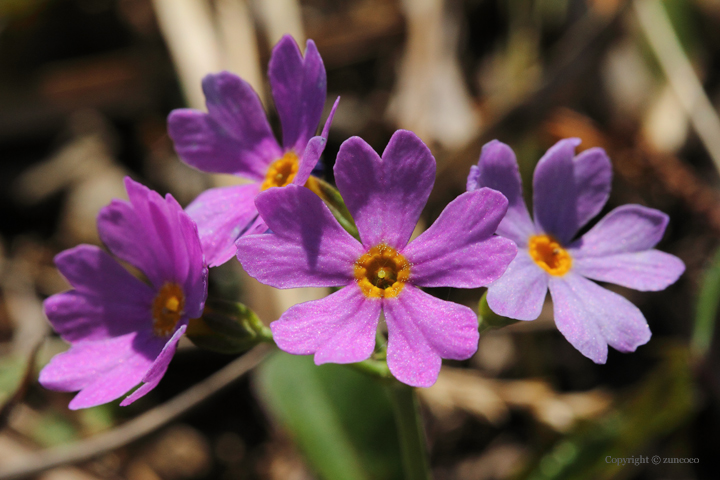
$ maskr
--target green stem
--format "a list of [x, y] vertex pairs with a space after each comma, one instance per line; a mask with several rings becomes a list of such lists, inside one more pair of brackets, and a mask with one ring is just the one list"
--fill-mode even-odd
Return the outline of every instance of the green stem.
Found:
[[386, 362], [383, 360], [377, 360], [369, 359], [364, 361], [350, 364], [347, 366], [354, 368], [356, 370], [381, 380], [386, 380], [393, 379]]
[[387, 390], [392, 403], [398, 432], [405, 475], [405, 480], [431, 480], [431, 476], [427, 454], [427, 448], [419, 408], [419, 403], [413, 388], [395, 381], [392, 385], [387, 386]]

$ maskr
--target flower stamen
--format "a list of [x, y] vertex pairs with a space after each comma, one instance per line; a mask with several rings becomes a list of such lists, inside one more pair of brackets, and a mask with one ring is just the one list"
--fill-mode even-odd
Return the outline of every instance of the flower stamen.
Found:
[[410, 263], [393, 248], [385, 244], [380, 244], [373, 247], [356, 261], [354, 265], [354, 275], [359, 287], [365, 296], [369, 298], [393, 298], [399, 294], [410, 277]]
[[529, 239], [529, 253], [531, 257], [540, 267], [553, 276], [563, 276], [569, 271], [572, 265], [572, 258], [566, 249], [561, 247], [560, 243], [552, 236], [544, 234], [533, 236]]
[[268, 188], [275, 187], [283, 187], [291, 183], [299, 169], [299, 160], [297, 155], [292, 151], [288, 151], [279, 159], [273, 162], [267, 170], [266, 177], [261, 186], [261, 191], [267, 190]]
[[161, 288], [154, 300], [153, 305], [153, 330], [156, 335], [160, 337], [166, 337], [173, 332], [184, 311], [185, 298], [181, 287], [175, 283], [166, 283]]

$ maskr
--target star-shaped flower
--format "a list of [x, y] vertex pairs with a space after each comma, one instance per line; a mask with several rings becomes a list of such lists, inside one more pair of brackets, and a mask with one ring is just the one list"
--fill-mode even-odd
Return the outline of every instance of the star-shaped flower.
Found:
[[534, 172], [533, 191], [534, 223], [531, 219], [523, 199], [521, 181], [514, 153], [507, 145], [494, 140], [484, 146], [478, 165], [472, 167], [467, 184], [468, 192], [486, 186], [502, 192], [509, 200], [508, 212], [496, 232], [514, 241], [518, 247], [518, 255], [501, 278], [489, 286], [487, 297], [489, 307], [500, 315], [521, 320], [533, 320], [539, 316], [548, 288], [553, 299], [555, 323], [567, 340], [584, 355], [598, 363], [606, 363], [608, 345], [622, 352], [630, 352], [649, 341], [651, 333], [646, 321], [639, 309], [621, 296], [605, 289], [588, 279], [612, 283], [641, 291], [662, 290], [677, 280], [684, 270], [684, 264], [676, 257], [652, 248], [662, 239], [669, 217], [657, 210], [637, 205], [627, 205], [614, 209], [585, 234], [576, 239], [577, 232], [600, 211], [607, 201], [611, 187], [612, 169], [609, 159], [602, 148], [593, 148], [574, 156], [574, 150], [580, 143], [579, 138], [558, 141], [539, 161]]
[[490, 188], [463, 194], [449, 204], [432, 226], [413, 241], [409, 240], [434, 183], [436, 163], [428, 148], [412, 132], [399, 131], [393, 135], [381, 158], [363, 139], [354, 136], [341, 146], [334, 169], [337, 186], [356, 223], [361, 243], [345, 231], [318, 197], [308, 190], [297, 186], [270, 190], [259, 195], [256, 201], [259, 212], [273, 233], [245, 236], [238, 241], [238, 258], [248, 273], [262, 282], [278, 288], [313, 287], [345, 287], [325, 298], [297, 305], [289, 309], [271, 327], [276, 342], [281, 349], [294, 354], [314, 354], [315, 363], [351, 363], [367, 359], [373, 352], [380, 313], [384, 312], [388, 330], [387, 362], [392, 374], [401, 381], [414, 386], [430, 386], [436, 381], [442, 359], [467, 359], [476, 351], [478, 339], [477, 317], [470, 308], [430, 296], [417, 287], [447, 287], [472, 288], [487, 285], [502, 274], [516, 253], [516, 246], [509, 240], [493, 235], [506, 210], [508, 200]]
[[203, 81], [208, 113], [190, 109], [173, 110], [168, 119], [168, 130], [180, 159], [201, 171], [232, 174], [252, 180], [252, 184], [210, 189], [201, 195], [185, 209], [197, 225], [208, 265], [212, 267], [223, 264], [235, 255], [235, 240], [245, 232], [263, 230], [253, 223], [257, 216], [254, 200], [258, 193], [271, 187], [293, 184], [304, 185], [317, 163], [323, 150], [337, 102], [327, 120], [321, 136], [312, 138], [318, 127], [326, 96], [326, 74], [322, 60], [312, 40], [308, 40], [304, 59], [292, 37], [285, 35], [273, 50], [269, 65], [269, 78], [273, 96], [281, 123], [283, 140], [281, 147], [276, 141], [258, 96], [247, 82], [229, 72], [207, 75]]

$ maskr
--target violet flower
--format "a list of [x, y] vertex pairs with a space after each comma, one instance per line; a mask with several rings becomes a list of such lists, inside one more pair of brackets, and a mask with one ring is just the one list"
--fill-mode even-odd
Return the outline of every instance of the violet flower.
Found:
[[228, 72], [208, 75], [202, 80], [208, 113], [190, 109], [175, 109], [168, 117], [168, 130], [180, 158], [189, 165], [206, 172], [233, 174], [251, 180], [251, 184], [211, 189], [203, 193], [187, 207], [187, 212], [197, 224], [206, 259], [210, 267], [221, 265], [235, 255], [235, 240], [245, 232], [263, 230], [253, 223], [258, 215], [253, 201], [259, 192], [271, 187], [305, 183], [322, 153], [337, 102], [327, 120], [321, 137], [312, 138], [318, 127], [326, 96], [326, 74], [322, 60], [313, 41], [308, 39], [304, 59], [292, 37], [285, 35], [273, 50], [269, 65], [269, 78], [273, 96], [282, 127], [283, 145], [279, 145], [274, 136], [258, 96], [247, 82]]
[[684, 264], [675, 256], [653, 249], [662, 237], [668, 222], [668, 216], [660, 211], [638, 205], [627, 205], [614, 209], [579, 239], [574, 239], [578, 231], [601, 210], [607, 201], [611, 187], [612, 167], [604, 149], [591, 148], [575, 156], [574, 150], [581, 140], [573, 138], [559, 141], [540, 160], [534, 172], [533, 189], [534, 223], [530, 217], [522, 196], [522, 186], [515, 155], [507, 145], [494, 140], [484, 146], [478, 165], [472, 167], [467, 183], [468, 192], [486, 186], [504, 193], [509, 202], [508, 212], [496, 232], [514, 241], [519, 249], [518, 255], [501, 278], [489, 286], [487, 297], [490, 308], [500, 315], [521, 320], [533, 320], [539, 316], [548, 288], [553, 299], [555, 323], [560, 331], [577, 350], [597, 363], [606, 363], [608, 345], [622, 352], [630, 352], [649, 341], [651, 332], [640, 310], [626, 299], [601, 287], [588, 279], [607, 282], [642, 291], [662, 290], [677, 280], [684, 270]]
[[207, 293], [207, 274], [196, 226], [170, 194], [165, 198], [126, 177], [125, 182], [130, 202], [115, 200], [99, 212], [98, 228], [101, 239], [115, 256], [141, 270], [149, 281], [149, 285], [136, 278], [107, 253], [96, 246], [82, 245], [58, 254], [54, 263], [75, 289], [48, 297], [44, 304], [46, 314], [54, 328], [71, 346], [67, 352], [56, 355], [40, 374], [39, 382], [48, 389], [63, 391], [80, 391], [68, 405], [72, 409], [91, 407], [117, 399], [140, 383], [145, 383], [122, 401], [121, 405], [128, 405], [152, 390], [163, 377], [189, 319], [201, 316]]
[[315, 363], [351, 363], [367, 359], [373, 352], [380, 313], [384, 312], [388, 330], [387, 362], [391, 372], [399, 380], [412, 386], [430, 386], [436, 381], [442, 359], [467, 359], [476, 351], [478, 339], [477, 317], [470, 308], [430, 296], [417, 287], [446, 287], [473, 288], [489, 284], [502, 274], [516, 253], [516, 246], [509, 240], [493, 235], [507, 208], [507, 200], [498, 192], [488, 189], [463, 194], [448, 205], [434, 224], [416, 239], [408, 243], [434, 183], [435, 161], [429, 150], [416, 135], [408, 131], [398, 131], [393, 135], [381, 158], [363, 139], [354, 136], [341, 146], [334, 169], [337, 186], [356, 223], [362, 244], [346, 232], [319, 198], [307, 189], [294, 186], [262, 192], [256, 200], [257, 209], [273, 233], [245, 236], [238, 241], [238, 258], [247, 272], [260, 281], [278, 288], [311, 287], [345, 287], [325, 298], [293, 306], [271, 325], [275, 341], [281, 349], [294, 354], [314, 354]]

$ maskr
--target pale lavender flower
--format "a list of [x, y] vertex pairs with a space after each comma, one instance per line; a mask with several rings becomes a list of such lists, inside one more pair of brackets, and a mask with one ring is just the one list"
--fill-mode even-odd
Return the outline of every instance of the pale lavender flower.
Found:
[[282, 147], [276, 141], [258, 96], [247, 82], [228, 72], [208, 75], [202, 80], [208, 113], [190, 109], [173, 110], [168, 119], [168, 131], [179, 157], [188, 164], [202, 171], [238, 175], [254, 182], [246, 185], [209, 189], [187, 207], [187, 212], [197, 224], [208, 265], [212, 267], [223, 264], [235, 255], [235, 241], [243, 232], [263, 230], [254, 223], [258, 215], [253, 201], [259, 192], [271, 187], [305, 183], [324, 150], [330, 124], [337, 105], [337, 100], [327, 120], [321, 136], [312, 138], [318, 127], [326, 96], [326, 75], [324, 65], [313, 41], [308, 40], [304, 59], [292, 37], [285, 35], [273, 50], [269, 65], [269, 78], [273, 96], [282, 127]]
[[58, 254], [54, 263], [75, 289], [48, 297], [44, 304], [45, 312], [53, 327], [71, 346], [67, 352], [56, 355], [40, 374], [39, 382], [48, 389], [63, 391], [80, 391], [69, 404], [70, 409], [91, 407], [117, 399], [142, 382], [141, 386], [122, 401], [121, 405], [128, 405], [155, 388], [163, 376], [190, 319], [201, 315], [207, 294], [207, 271], [196, 226], [170, 194], [165, 198], [126, 177], [125, 182], [130, 202], [115, 200], [98, 214], [98, 228], [100, 236], [112, 254], [142, 271], [149, 281], [149, 285], [136, 278], [107, 253], [96, 246], [82, 245]]
[[502, 192], [509, 200], [508, 212], [496, 232], [514, 241], [518, 247], [518, 254], [502, 277], [489, 286], [487, 297], [490, 308], [500, 315], [521, 320], [533, 320], [539, 316], [548, 288], [553, 299], [555, 323], [567, 340], [584, 355], [598, 363], [606, 363], [608, 345], [622, 352], [630, 352], [649, 341], [651, 332], [640, 310], [626, 299], [601, 287], [588, 279], [607, 282], [642, 291], [662, 290], [677, 280], [684, 270], [684, 263], [676, 257], [652, 248], [662, 239], [669, 217], [660, 211], [638, 205], [627, 205], [614, 209], [585, 234], [576, 239], [577, 232], [600, 211], [607, 201], [611, 187], [612, 167], [604, 149], [591, 148], [575, 156], [574, 150], [580, 143], [580, 139], [566, 139], [558, 142], [541, 158], [534, 172], [533, 191], [534, 223], [530, 217], [522, 196], [522, 186], [515, 155], [507, 145], [494, 140], [484, 146], [478, 165], [472, 167], [467, 183], [468, 192], [486, 186]]
[[345, 287], [325, 298], [293, 306], [270, 326], [279, 348], [294, 354], [314, 354], [315, 363], [351, 363], [367, 359], [373, 352], [380, 313], [384, 311], [388, 332], [387, 360], [391, 373], [402, 382], [415, 386], [430, 386], [436, 381], [442, 358], [464, 360], [476, 352], [478, 339], [477, 317], [470, 308], [430, 296], [417, 287], [445, 287], [473, 288], [489, 284], [501, 275], [516, 253], [516, 246], [509, 240], [493, 235], [506, 210], [508, 200], [490, 188], [463, 194], [450, 203], [431, 227], [416, 239], [408, 243], [434, 183], [436, 163], [428, 148], [412, 132], [399, 131], [393, 135], [381, 158], [363, 139], [354, 136], [341, 146], [334, 169], [337, 186], [357, 225], [361, 242], [349, 235], [315, 194], [298, 186], [269, 190], [259, 195], [256, 201], [259, 212], [273, 233], [245, 236], [238, 241], [238, 258], [248, 273], [262, 282], [278, 288], [310, 287]]

